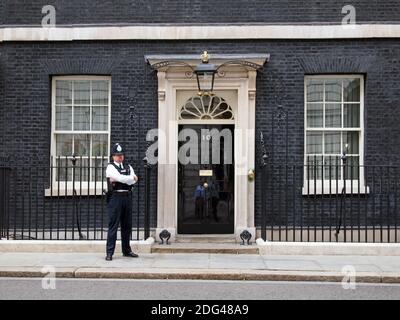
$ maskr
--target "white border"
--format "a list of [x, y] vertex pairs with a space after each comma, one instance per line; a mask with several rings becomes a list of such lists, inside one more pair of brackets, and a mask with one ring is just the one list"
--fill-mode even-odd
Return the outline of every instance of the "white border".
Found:
[[[107, 132], [108, 136], [108, 151], [110, 150], [111, 136], [111, 104], [112, 106], [111, 97], [111, 90], [112, 86], [111, 82], [112, 80], [110, 76], [98, 76], [71, 75], [67, 76], [53, 76], [51, 82], [51, 136], [50, 157], [50, 168], [55, 167], [56, 158], [55, 139], [56, 104], [56, 80], [105, 80], [109, 81], [108, 110], [108, 128]], [[72, 182], [57, 182], [54, 173], [53, 175], [52, 188], [46, 189], [45, 194], [47, 196], [68, 196], [73, 194]], [[96, 187], [94, 181], [82, 182], [82, 195], [95, 195], [95, 191], [102, 192], [105, 181], [97, 181]], [[80, 182], [75, 182], [75, 186], [78, 196], [80, 192]], [[106, 158], [110, 157], [109, 152]], [[52, 164], [51, 161], [52, 157], [54, 162]], [[72, 135], [75, 131], [70, 131]], [[93, 131], [88, 131], [88, 133], [93, 133]], [[72, 100], [72, 107], [74, 102]], [[58, 191], [58, 185], [60, 190]]]
[[[320, 75], [306, 75], [304, 78], [304, 174], [303, 189], [302, 191], [303, 195], [326, 194], [333, 194], [340, 193], [344, 185], [342, 178], [336, 182], [336, 179], [332, 179], [330, 184], [329, 179], [319, 180], [309, 180], [309, 182], [305, 179], [306, 175], [306, 152], [307, 142], [306, 138], [307, 128], [307, 80], [312, 79], [352, 79], [356, 78], [360, 79], [360, 128], [357, 130], [360, 132], [359, 143], [359, 159], [360, 171], [359, 173], [360, 181], [356, 180], [352, 181], [346, 180], [346, 194], [354, 193], [357, 194], [369, 193], [369, 188], [365, 185], [364, 168], [364, 140], [365, 132], [364, 128], [365, 124], [364, 111], [364, 96], [365, 76], [358, 74], [322, 74]], [[331, 130], [343, 132], [343, 128], [335, 128]], [[326, 129], [316, 128], [317, 131], [326, 131]], [[344, 103], [343, 99], [343, 91], [341, 104], [342, 108]], [[346, 128], [346, 130], [350, 130], [353, 128]], [[323, 120], [325, 124], [325, 114]], [[322, 187], [322, 181], [324, 181], [324, 185]], [[343, 111], [342, 113], [342, 122], [343, 120]], [[357, 190], [359, 186], [361, 190]], [[325, 94], [324, 96], [324, 102], [325, 100]]]
[[361, 38], [400, 38], [400, 24], [355, 24], [353, 25], [216, 25], [212, 26], [174, 25], [146, 25], [124, 26], [82, 26], [38, 27], [10, 27], [0, 28], [0, 42], [13, 41], [67, 41], [90, 40], [192, 40], [229, 39], [338, 39]]
[[[172, 235], [170, 240], [174, 241], [177, 232], [178, 210], [178, 180], [177, 168], [178, 146], [178, 122], [176, 96], [178, 90], [191, 90], [197, 93], [197, 84], [194, 80], [188, 81], [184, 73], [178, 73], [179, 77], [173, 77], [171, 72], [158, 71], [159, 111], [158, 128], [164, 132], [166, 141], [162, 141], [159, 147], [159, 154], [158, 181], [157, 224], [156, 235], [164, 229], [170, 231]], [[254, 169], [255, 157], [255, 137], [251, 136], [243, 141], [237, 138], [235, 129], [235, 223], [235, 236], [240, 241], [239, 234], [245, 229], [250, 231], [255, 238], [254, 215], [254, 182], [248, 181], [247, 175], [239, 174], [241, 170], [247, 173], [249, 169]], [[224, 90], [234, 90], [238, 93], [237, 107], [234, 120], [235, 128], [243, 130], [254, 129], [255, 125], [255, 95], [249, 93], [255, 93], [256, 71], [248, 71], [245, 77], [234, 77], [230, 74], [218, 80], [215, 86], [215, 91]], [[247, 160], [242, 169], [238, 166], [242, 157]]]

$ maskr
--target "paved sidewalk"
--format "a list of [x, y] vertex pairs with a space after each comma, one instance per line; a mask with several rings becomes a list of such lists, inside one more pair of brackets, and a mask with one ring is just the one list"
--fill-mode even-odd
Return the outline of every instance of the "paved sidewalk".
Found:
[[209, 279], [232, 280], [278, 280], [321, 281], [341, 281], [346, 274], [355, 270], [356, 282], [375, 282], [400, 283], [400, 256], [307, 256], [268, 256], [240, 254], [166, 254], [155, 253], [151, 254], [141, 254], [138, 259], [126, 258], [116, 254], [112, 262], [104, 261], [104, 255], [99, 253], [0, 253], [0, 277], [42, 277], [43, 266], [54, 266], [58, 277], [75, 278], [124, 278], [147, 279]]

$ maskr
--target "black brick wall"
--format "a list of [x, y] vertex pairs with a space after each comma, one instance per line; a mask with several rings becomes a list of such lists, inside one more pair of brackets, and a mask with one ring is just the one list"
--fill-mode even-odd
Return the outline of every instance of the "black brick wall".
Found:
[[[130, 158], [136, 167], [143, 167], [137, 161], [137, 124], [127, 122], [129, 105], [134, 105], [141, 115], [141, 150], [138, 158], [140, 163], [144, 152], [143, 131], [157, 127], [157, 78], [144, 63], [144, 54], [176, 53], [179, 46], [179, 53], [199, 53], [206, 47], [211, 53], [241, 53], [258, 52], [271, 54], [271, 61], [258, 76], [256, 106], [257, 117], [256, 122], [257, 130], [263, 130], [266, 140], [268, 153], [277, 161], [285, 158], [287, 142], [290, 159], [301, 163], [303, 158], [304, 102], [304, 74], [317, 73], [365, 73], [365, 164], [383, 164], [400, 165], [400, 95], [398, 90], [400, 83], [400, 44], [397, 40], [293, 41], [235, 41], [203, 42], [197, 41], [177, 42], [135, 41], [89, 42], [4, 43], [0, 48], [2, 54], [0, 66], [4, 68], [1, 76], [6, 77], [2, 118], [5, 125], [0, 148], [2, 154], [23, 159], [26, 165], [48, 162], [50, 143], [50, 80], [52, 75], [73, 74], [106, 74], [112, 76], [112, 141], [123, 141], [131, 152]], [[272, 137], [271, 115], [276, 111], [278, 104], [288, 111], [289, 132], [287, 137], [283, 128], [275, 128], [273, 142]], [[156, 203], [156, 182], [153, 181], [152, 205], [154, 218]], [[259, 188], [257, 194], [257, 218], [260, 213]]]
[[5, 82], [4, 84], [5, 78], [5, 59], [2, 46], [0, 46], [0, 116], [1, 114], [0, 121], [0, 145], [4, 147], [4, 143], [3, 141], [4, 137], [5, 121], [4, 98], [4, 94]]
[[0, 20], [2, 17], [2, 24], [11, 25], [15, 24], [22, 25], [40, 25], [42, 18], [41, 8], [45, 5], [50, 4], [55, 6], [57, 11], [57, 24], [92, 24], [115, 23], [264, 23], [328, 23], [339, 24], [342, 19], [342, 6], [350, 4], [357, 9], [357, 23], [374, 22], [384, 23], [391, 22], [399, 23], [400, 19], [400, 7], [397, 0], [354, 0], [350, 1], [312, 0], [308, 1], [286, 0], [252, 0], [248, 1], [238, 0], [145, 0], [88, 0], [84, 1], [76, 0], [2, 0], [0, 4]]

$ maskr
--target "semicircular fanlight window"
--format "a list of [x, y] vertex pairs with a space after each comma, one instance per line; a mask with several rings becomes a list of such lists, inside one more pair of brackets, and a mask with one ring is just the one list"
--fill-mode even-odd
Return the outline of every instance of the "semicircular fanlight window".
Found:
[[179, 120], [185, 120], [193, 119], [200, 120], [234, 120], [234, 115], [232, 107], [222, 98], [217, 96], [205, 94], [201, 96], [194, 96], [187, 100], [185, 104], [181, 108], [179, 114]]

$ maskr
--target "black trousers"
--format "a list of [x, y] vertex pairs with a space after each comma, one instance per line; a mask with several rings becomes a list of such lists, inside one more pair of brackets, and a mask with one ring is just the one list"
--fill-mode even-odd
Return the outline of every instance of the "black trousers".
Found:
[[114, 193], [111, 198], [107, 206], [107, 208], [109, 219], [109, 226], [108, 230], [107, 243], [106, 247], [107, 255], [113, 255], [115, 250], [117, 235], [119, 224], [121, 224], [121, 241], [122, 253], [126, 254], [131, 252], [130, 241], [132, 229], [132, 200], [130, 192], [127, 196], [118, 195]]
[[203, 218], [204, 208], [204, 202], [205, 202], [203, 197], [197, 197], [195, 200], [195, 217], [198, 218]]

